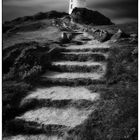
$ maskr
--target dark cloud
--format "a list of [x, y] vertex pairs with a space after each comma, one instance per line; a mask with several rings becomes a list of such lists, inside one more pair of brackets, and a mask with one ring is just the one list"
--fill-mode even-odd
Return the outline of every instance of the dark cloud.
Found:
[[[28, 15], [31, 15], [38, 12], [43, 11], [43, 12], [51, 10], [66, 11], [67, 13], [68, 9], [68, 4], [69, 0], [3, 0], [3, 20], [10, 20], [16, 17]], [[113, 22], [120, 23], [137, 21], [138, 15], [138, 0], [87, 0], [87, 7], [91, 9], [100, 11], [102, 13], [106, 16], [110, 17], [111, 18]]]
[[129, 18], [130, 22], [133, 21], [137, 21], [138, 15], [138, 0], [103, 0], [95, 3], [89, 2], [88, 7], [91, 7], [89, 8], [99, 10], [106, 14], [106, 16], [108, 16], [112, 19], [116, 20], [120, 20], [120, 21], [124, 22], [124, 19], [127, 19], [127, 21], [126, 21], [127, 23]]

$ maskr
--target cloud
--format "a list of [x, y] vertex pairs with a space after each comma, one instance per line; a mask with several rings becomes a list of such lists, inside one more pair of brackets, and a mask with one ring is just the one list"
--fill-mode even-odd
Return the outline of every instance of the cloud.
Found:
[[6, 20], [10, 20], [17, 17], [21, 16], [32, 15], [38, 12], [46, 12], [51, 10], [66, 11], [67, 11], [68, 7], [68, 4], [66, 0], [65, 1], [63, 0], [59, 0], [59, 2], [56, 2], [56, 0], [3, 0], [3, 18], [4, 22]]
[[[38, 12], [43, 12], [52, 10], [65, 11], [67, 12], [68, 10], [68, 6], [69, 0], [3, 0], [3, 19], [6, 20], [10, 20], [19, 16], [31, 15]], [[136, 21], [138, 17], [138, 0], [87, 0], [87, 7], [94, 10], [97, 10], [102, 13], [106, 16], [110, 17], [112, 20], [116, 22], [116, 21], [120, 23], [121, 21], [124, 22], [129, 22]]]
[[63, 0], [59, 0], [59, 3], [56, 3], [56, 0], [4, 0], [3, 4], [6, 6], [18, 6], [23, 7], [21, 6], [26, 7], [24, 6], [28, 7], [41, 6], [42, 5], [43, 6], [48, 5], [52, 7], [58, 4], [59, 6], [60, 2], [62, 5]]
[[109, 17], [114, 21], [118, 23], [118, 20], [120, 24], [122, 20], [122, 24], [124, 22], [130, 22], [137, 21], [138, 17], [138, 0], [97, 0], [99, 1], [91, 2], [93, 1], [88, 1], [88, 7], [92, 8], [90, 9], [98, 10], [105, 14], [105, 15]]

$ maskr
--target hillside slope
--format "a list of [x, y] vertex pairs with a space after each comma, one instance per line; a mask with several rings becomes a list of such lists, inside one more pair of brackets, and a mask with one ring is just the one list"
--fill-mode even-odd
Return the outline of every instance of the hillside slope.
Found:
[[[3, 104], [3, 140], [17, 140], [21, 139], [26, 140], [44, 140], [48, 139], [59, 140], [128, 140], [137, 140], [138, 136], [138, 62], [138, 42], [137, 27], [134, 23], [128, 26], [122, 25], [95, 26], [69, 22], [64, 22], [64, 19], [69, 16], [55, 19], [44, 19], [33, 21], [27, 21], [15, 25], [15, 27], [6, 31], [3, 35], [3, 88], [3, 96], [2, 100]], [[105, 35], [107, 35], [103, 42], [99, 41]], [[124, 30], [118, 30], [119, 28]]]

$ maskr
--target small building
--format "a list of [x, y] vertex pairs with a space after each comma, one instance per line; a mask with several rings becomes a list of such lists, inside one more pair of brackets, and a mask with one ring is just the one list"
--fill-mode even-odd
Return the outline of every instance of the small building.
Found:
[[77, 7], [78, 9], [78, 7], [81, 8], [85, 8], [86, 6], [86, 0], [69, 0], [69, 14], [71, 14], [73, 10], [73, 9]]

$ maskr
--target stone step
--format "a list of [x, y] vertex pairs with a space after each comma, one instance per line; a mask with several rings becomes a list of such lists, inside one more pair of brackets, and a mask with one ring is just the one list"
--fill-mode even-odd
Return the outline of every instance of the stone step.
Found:
[[106, 70], [106, 63], [93, 62], [89, 61], [85, 62], [73, 61], [59, 61], [61, 62], [57, 61], [59, 62], [53, 62], [52, 65], [51, 70], [55, 71], [64, 72], [100, 72], [98, 73], [105, 72]]
[[99, 93], [94, 93], [90, 90], [88, 88], [79, 86], [79, 87], [60, 86], [53, 86], [55, 87], [39, 88], [38, 88], [28, 93], [28, 97], [27, 95], [22, 101], [22, 104], [27, 101], [25, 100], [36, 99], [43, 99], [60, 100], [83, 100], [81, 99], [87, 100], [94, 101], [98, 99], [99, 99]]
[[61, 136], [53, 135], [55, 136], [51, 135], [53, 136], [48, 136], [44, 134], [39, 134], [41, 135], [18, 135], [14, 136], [4, 137], [3, 140], [66, 140]]
[[95, 73], [80, 73], [74, 72], [76, 73], [72, 72], [74, 73], [70, 72], [72, 73], [67, 73], [55, 72], [49, 71], [51, 72], [48, 72], [42, 76], [42, 77], [50, 79], [69, 79], [73, 80], [78, 79], [86, 79], [99, 80], [103, 77], [104, 73], [99, 73], [101, 74]]
[[79, 73], [75, 72], [71, 73], [67, 72], [64, 73], [60, 72], [48, 72], [42, 76], [39, 82], [41, 84], [46, 85], [44, 84], [57, 85], [65, 85], [69, 86], [76, 85], [82, 85], [97, 84], [103, 84], [105, 83], [104, 74], [105, 73]]
[[99, 51], [97, 52], [101, 51], [99, 52], [105, 52], [109, 51], [110, 47], [108, 44], [104, 43], [100, 44], [102, 43], [99, 43], [95, 44], [91, 44], [77, 45], [71, 45], [65, 48], [66, 49], [62, 51], [68, 52], [72, 52], [70, 51], [75, 52], [77, 52], [82, 51], [80, 52], [85, 52], [90, 51], [95, 52]]
[[[92, 106], [91, 108], [85, 109], [78, 109], [71, 107], [62, 109], [54, 108], [50, 108], [44, 107], [32, 110], [26, 112], [20, 116], [18, 116], [9, 124], [12, 126], [14, 126], [13, 129], [19, 131], [19, 134], [23, 133], [26, 134], [30, 134], [34, 133], [39, 134], [45, 134], [43, 133], [50, 135], [60, 134], [64, 133], [63, 134], [67, 131], [76, 127], [77, 126], [82, 125], [84, 122], [88, 117], [96, 108], [97, 107]], [[20, 129], [18, 128], [22, 128], [23, 129], [18, 130]]]
[[102, 61], [106, 61], [108, 57], [108, 54], [107, 53], [95, 52], [87, 51], [89, 52], [63, 52], [61, 53], [62, 57], [61, 59], [71, 61], [99, 61], [97, 62]]
[[27, 96], [22, 100], [20, 104], [20, 108], [25, 111], [26, 109], [28, 110], [39, 107], [53, 107], [62, 108], [66, 107], [71, 106], [78, 108], [84, 108], [90, 106], [94, 104], [94, 102], [98, 100], [100, 96], [100, 94], [96, 92], [94, 92], [85, 87], [78, 87], [60, 86], [56, 86], [52, 87], [43, 87], [32, 90], [34, 91], [29, 92]]
[[98, 52], [86, 51], [88, 52], [76, 52], [72, 51], [74, 52], [70, 51], [72, 52], [62, 52], [62, 54], [71, 55], [69, 54], [73, 55], [71, 54], [76, 55], [89, 55], [87, 56], [94, 54], [92, 55], [96, 54], [103, 55], [105, 58], [106, 56], [106, 60], [108, 57], [108, 53]]

